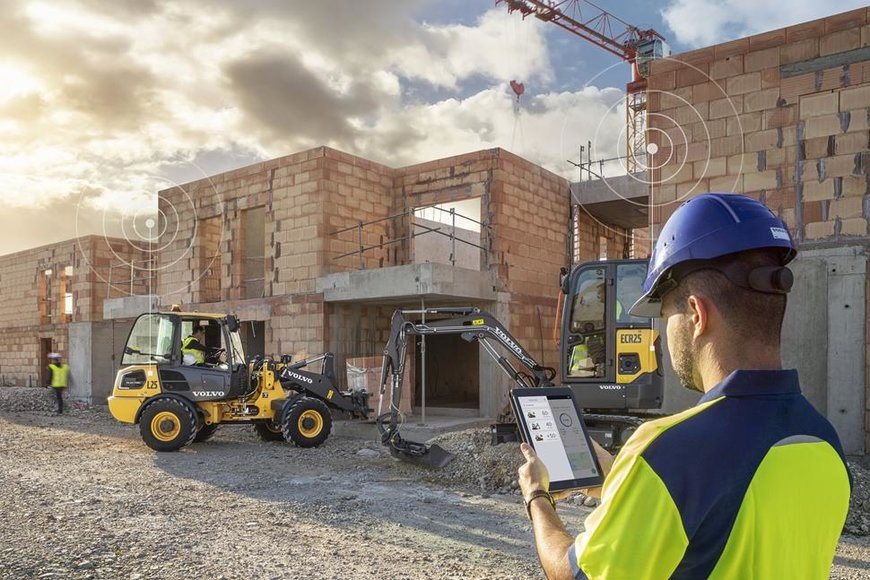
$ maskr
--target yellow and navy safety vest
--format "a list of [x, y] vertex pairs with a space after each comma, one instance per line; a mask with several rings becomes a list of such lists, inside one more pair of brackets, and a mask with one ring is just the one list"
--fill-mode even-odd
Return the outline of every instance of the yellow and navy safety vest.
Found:
[[698, 405], [682, 413], [643, 424], [620, 451], [602, 488], [602, 503], [585, 521], [585, 532], [577, 537], [568, 554], [575, 578], [828, 578], [838, 540], [847, 514], [852, 482], [835, 429], [801, 394], [796, 370], [774, 371], [736, 371], [702, 397]]
[[205, 361], [205, 355], [203, 351], [198, 349], [192, 348], [188, 348], [190, 344], [197, 341], [196, 337], [189, 336], [185, 338], [182, 344], [182, 354], [188, 354], [193, 356], [195, 360], [195, 364], [203, 364]]
[[52, 372], [51, 383], [50, 387], [59, 388], [66, 388], [68, 385], [68, 380], [69, 366], [65, 363], [58, 365], [51, 363], [48, 366]]

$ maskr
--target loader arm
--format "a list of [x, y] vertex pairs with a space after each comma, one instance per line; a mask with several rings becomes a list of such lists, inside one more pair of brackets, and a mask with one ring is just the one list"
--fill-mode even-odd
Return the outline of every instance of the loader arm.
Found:
[[[468, 342], [478, 341], [501, 368], [520, 388], [527, 388], [553, 386], [552, 381], [556, 373], [554, 369], [540, 365], [534, 358], [503, 326], [497, 319], [487, 312], [474, 307], [440, 308], [393, 311], [390, 335], [385, 349], [381, 377], [381, 396], [379, 403], [377, 422], [383, 445], [388, 445], [393, 456], [434, 467], [444, 466], [453, 456], [437, 446], [428, 447], [423, 444], [403, 440], [399, 434], [399, 407], [401, 399], [401, 387], [405, 372], [407, 345], [410, 336], [458, 334]], [[492, 341], [497, 342], [523, 365], [528, 372], [518, 371], [507, 357], [498, 350]], [[406, 319], [406, 315], [448, 316], [424, 323], [415, 323]], [[383, 395], [389, 381], [391, 390], [391, 406], [388, 412], [381, 414]]]

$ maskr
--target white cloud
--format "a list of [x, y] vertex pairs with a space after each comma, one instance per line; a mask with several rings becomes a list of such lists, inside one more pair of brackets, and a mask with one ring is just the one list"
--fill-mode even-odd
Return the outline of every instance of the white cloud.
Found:
[[792, 0], [788, 2], [760, 2], [756, 0], [672, 0], [662, 11], [662, 17], [678, 41], [693, 48], [715, 44], [816, 19], [865, 6], [865, 0], [837, 0], [833, 2], [824, 2], [817, 0]]
[[[156, 0], [133, 5], [95, 0], [0, 3], [0, 85], [0, 201], [24, 217], [44, 211], [66, 215], [52, 227], [53, 241], [87, 233], [117, 232], [120, 221], [156, 206], [156, 192], [172, 185], [169, 174], [197, 179], [204, 176], [197, 164], [207, 158], [208, 174], [325, 144], [396, 166], [500, 146], [570, 177], [576, 172], [565, 159], [577, 159], [579, 144], [595, 139], [597, 156], [613, 156], [622, 122], [619, 91], [591, 89], [554, 94], [526, 92], [519, 120], [514, 117], [509, 79], [529, 81], [544, 92], [553, 75], [544, 35], [546, 24], [491, 8], [472, 25], [437, 25], [415, 22], [391, 0], [370, 0], [365, 6], [333, 0], [288, 6], [286, 2], [262, 0], [243, 10], [237, 2], [180, 3]], [[29, 246], [40, 229], [0, 223], [0, 254]]]

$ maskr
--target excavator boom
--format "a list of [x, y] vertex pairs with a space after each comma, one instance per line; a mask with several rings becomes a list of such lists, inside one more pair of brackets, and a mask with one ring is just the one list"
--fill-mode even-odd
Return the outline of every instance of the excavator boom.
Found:
[[[443, 467], [453, 459], [453, 455], [436, 445], [429, 446], [404, 440], [399, 433], [400, 423], [399, 405], [401, 398], [401, 386], [404, 375], [408, 338], [412, 336], [458, 334], [468, 342], [478, 341], [509, 377], [521, 388], [553, 386], [552, 381], [556, 373], [554, 369], [540, 365], [503, 326], [497, 319], [487, 312], [474, 307], [436, 308], [418, 310], [395, 310], [392, 317], [390, 337], [385, 348], [381, 377], [381, 402], [388, 383], [391, 389], [390, 410], [382, 414], [380, 401], [377, 422], [383, 444], [389, 447], [392, 454], [401, 459], [435, 468]], [[528, 372], [520, 372], [511, 363], [491, 342], [497, 342], [524, 366]], [[418, 323], [406, 319], [410, 316], [443, 317], [424, 323]], [[509, 416], [509, 407], [502, 417]]]

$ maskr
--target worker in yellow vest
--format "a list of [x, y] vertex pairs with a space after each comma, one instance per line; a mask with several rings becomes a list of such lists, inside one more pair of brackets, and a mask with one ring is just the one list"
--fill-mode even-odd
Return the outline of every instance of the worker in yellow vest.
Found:
[[65, 389], [68, 387], [69, 366], [62, 361], [62, 357], [59, 353], [53, 352], [48, 355], [49, 361], [48, 367], [50, 374], [50, 386], [53, 390], [56, 398], [57, 405], [56, 414], [62, 414], [63, 410], [63, 398]]

